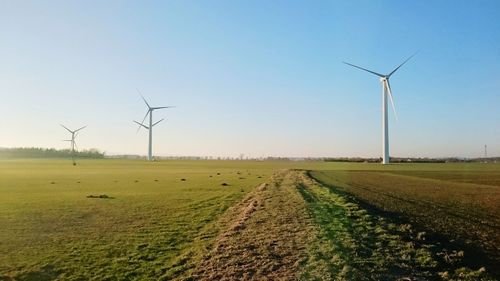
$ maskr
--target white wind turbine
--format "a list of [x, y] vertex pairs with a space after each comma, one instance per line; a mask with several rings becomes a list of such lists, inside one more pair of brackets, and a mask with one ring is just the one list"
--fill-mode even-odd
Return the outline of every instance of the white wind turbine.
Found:
[[[152, 145], [153, 131], [153, 127], [165, 119], [162, 119], [154, 123], [153, 122], [153, 111], [158, 109], [173, 108], [174, 106], [152, 107], [149, 104], [146, 100], [141, 93], [141, 96], [148, 108], [146, 114], [143, 119], [140, 123], [134, 120], [132, 121], [139, 125], [138, 130], [142, 127], [148, 130], [149, 134], [148, 156], [148, 160], [151, 161], [153, 160], [152, 153]], [[145, 121], [149, 114], [149, 126], [144, 125], [144, 121]], [[140, 94], [140, 90], [137, 90], [139, 93]]]
[[396, 71], [413, 57], [417, 54], [415, 53], [407, 59], [397, 67], [393, 71], [386, 75], [381, 74], [358, 66], [346, 62], [342, 62], [351, 66], [368, 72], [380, 77], [380, 81], [382, 85], [382, 98], [383, 132], [382, 136], [383, 148], [383, 155], [382, 164], [390, 164], [389, 147], [389, 143], [388, 120], [387, 99], [388, 95], [397, 121], [397, 115], [391, 88], [390, 86], [389, 79]]
[[75, 139], [77, 136], [79, 131], [83, 129], [88, 126], [84, 126], [76, 130], [71, 130], [69, 129], [65, 126], [61, 124], [60, 125], [69, 132], [71, 133], [71, 139], [69, 140], [63, 140], [71, 142], [71, 150], [73, 165], [76, 165], [75, 158], [75, 148], [77, 148], [76, 142]]

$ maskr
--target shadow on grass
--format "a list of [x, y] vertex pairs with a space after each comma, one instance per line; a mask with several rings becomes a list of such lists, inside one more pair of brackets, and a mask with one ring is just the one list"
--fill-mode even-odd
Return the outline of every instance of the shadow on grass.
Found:
[[[460, 241], [456, 240], [452, 241], [447, 237], [441, 234], [433, 232], [427, 228], [414, 223], [411, 218], [401, 213], [386, 211], [370, 203], [355, 196], [344, 189], [322, 181], [311, 175], [309, 170], [306, 174], [327, 189], [329, 193], [335, 195], [343, 197], [346, 201], [357, 205], [373, 217], [383, 219], [385, 225], [410, 226], [411, 230], [401, 231], [396, 228], [389, 231], [390, 234], [398, 235], [403, 242], [414, 244], [416, 248], [426, 248], [431, 252], [432, 256], [438, 263], [432, 270], [434, 277], [431, 279], [443, 280], [434, 274], [438, 272], [456, 272], [465, 267], [477, 270], [484, 266], [488, 267], [488, 271], [491, 276], [500, 280], [500, 268], [496, 265], [496, 261], [481, 249], [476, 247], [472, 247]], [[360, 236], [353, 232], [353, 237], [361, 243], [360, 248], [366, 248], [369, 253], [377, 239], [364, 241], [356, 239]], [[318, 199], [304, 188], [302, 188], [301, 193], [305, 200], [310, 204], [318, 204]], [[327, 215], [333, 215], [328, 208], [322, 208]], [[466, 254], [457, 258], [452, 255], [465, 252]], [[425, 236], [423, 240], [419, 237], [422, 232]], [[390, 270], [400, 271], [397, 266]], [[348, 228], [351, 232], [353, 228]], [[330, 240], [332, 236], [328, 236]]]
[[[417, 272], [403, 263], [396, 262], [396, 258], [391, 260], [387, 258], [391, 251], [390, 243], [395, 243], [394, 238], [384, 233], [376, 233], [374, 221], [361, 209], [349, 202], [339, 202], [317, 194], [301, 183], [298, 190], [310, 208], [314, 219], [321, 229], [318, 239], [331, 246], [331, 252], [316, 253], [316, 258], [328, 265], [323, 270], [327, 271], [329, 276], [335, 276], [352, 280], [397, 280], [404, 277], [413, 276], [429, 278], [429, 272]], [[340, 195], [329, 190], [330, 194], [336, 197]], [[307, 279], [312, 276], [303, 276]], [[408, 256], [415, 254], [409, 252]]]

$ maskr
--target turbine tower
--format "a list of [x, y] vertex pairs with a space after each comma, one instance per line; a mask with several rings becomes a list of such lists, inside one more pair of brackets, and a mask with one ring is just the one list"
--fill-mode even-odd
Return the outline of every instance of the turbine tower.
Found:
[[71, 133], [71, 139], [69, 140], [63, 140], [71, 142], [71, 153], [72, 157], [73, 165], [76, 166], [75, 157], [75, 146], [77, 149], [77, 147], [75, 139], [77, 136], [79, 131], [83, 129], [88, 126], [84, 126], [76, 130], [71, 130], [69, 129], [65, 126], [61, 124], [60, 125], [69, 132]]
[[350, 63], [344, 62], [343, 63], [378, 76], [382, 85], [382, 130], [383, 128], [382, 138], [383, 148], [382, 146], [383, 153], [382, 164], [390, 164], [389, 141], [388, 114], [387, 103], [388, 98], [389, 98], [397, 121], [397, 115], [391, 88], [390, 86], [389, 79], [394, 73], [414, 56], [417, 54], [415, 53], [407, 59], [397, 67], [393, 71], [386, 75], [375, 72]]
[[[149, 104], [146, 100], [141, 93], [141, 96], [143, 100], [148, 108], [146, 114], [143, 119], [140, 123], [134, 120], [132, 121], [139, 125], [138, 130], [142, 127], [148, 130], [149, 135], [148, 154], [148, 161], [152, 161], [153, 160], [152, 153], [152, 145], [153, 131], [153, 127], [165, 119], [162, 119], [154, 123], [153, 122], [153, 111], [158, 109], [173, 108], [174, 106], [152, 107]], [[148, 116], [149, 114], [149, 126], [144, 125], [144, 122]], [[140, 93], [139, 89], [137, 91]]]

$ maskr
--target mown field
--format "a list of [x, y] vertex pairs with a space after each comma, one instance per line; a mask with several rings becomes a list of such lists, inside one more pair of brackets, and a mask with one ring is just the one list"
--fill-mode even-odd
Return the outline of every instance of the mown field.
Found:
[[[204, 245], [203, 240], [211, 238], [218, 231], [213, 223], [220, 214], [272, 174], [272, 169], [263, 168], [258, 165], [239, 165], [235, 163], [162, 162], [150, 163], [139, 161], [91, 160], [83, 161], [75, 168], [66, 160], [17, 160], [0, 162], [0, 276], [11, 277], [22, 280], [51, 280], [56, 277], [62, 280], [85, 280], [94, 279], [123, 280], [138, 277], [142, 278], [175, 276], [176, 272], [185, 270], [186, 262], [197, 253], [196, 247]], [[110, 199], [87, 198], [88, 195], [108, 195]]]
[[[471, 210], [470, 215], [498, 228], [498, 175], [500, 166], [478, 164], [390, 165], [312, 162], [192, 161], [165, 161], [152, 163], [128, 160], [83, 160], [75, 168], [66, 160], [0, 160], [0, 280], [141, 280], [202, 279], [208, 275], [206, 268], [232, 268], [222, 261], [235, 262], [234, 272], [248, 278], [260, 274], [288, 279], [330, 279], [336, 276], [351, 277], [368, 276], [366, 280], [377, 280], [376, 276], [403, 276], [419, 271], [414, 276], [426, 276], [433, 271], [444, 272], [446, 268], [427, 267], [433, 262], [425, 259], [427, 252], [416, 246], [401, 254], [412, 262], [399, 262], [399, 273], [391, 268], [390, 250], [385, 249], [388, 242], [396, 250], [404, 245], [392, 229], [405, 228], [406, 223], [379, 222], [382, 215], [351, 200], [352, 194], [382, 209], [378, 199], [355, 192], [353, 186], [382, 189], [397, 195], [405, 182], [417, 189], [424, 185], [422, 192], [405, 190], [407, 199], [437, 202], [442, 206], [458, 206], [457, 210]], [[482, 242], [472, 247], [485, 252], [485, 257], [495, 257], [498, 236], [479, 227], [478, 234], [489, 235], [474, 240]], [[440, 229], [431, 224], [422, 224], [417, 213], [404, 210], [391, 210], [415, 219], [414, 223], [452, 238], [462, 234], [460, 227]], [[275, 175], [297, 170], [316, 171], [311, 173], [323, 185], [312, 184], [300, 175], [291, 174], [278, 181]], [[233, 249], [236, 255], [244, 252], [248, 266], [232, 259], [222, 249]], [[427, 197], [426, 184], [430, 181], [435, 182], [436, 196]], [[373, 260], [379, 265], [373, 272], [365, 271]], [[215, 271], [209, 273], [231, 279], [231, 275]], [[89, 195], [105, 195], [110, 198], [88, 198]], [[377, 250], [369, 250], [366, 245], [375, 246]], [[263, 182], [269, 187], [260, 191]]]
[[[69, 160], [2, 160], [0, 166], [0, 280], [52, 280], [56, 278], [63, 280], [118, 280], [160, 278], [169, 279], [187, 271], [218, 231], [217, 219], [230, 206], [235, 204], [247, 193], [266, 180], [279, 168], [314, 167], [325, 167], [329, 164], [318, 163], [226, 161], [167, 161], [151, 163], [143, 161], [121, 160], [81, 160], [75, 168]], [[90, 195], [108, 195], [108, 199], [86, 197]]]

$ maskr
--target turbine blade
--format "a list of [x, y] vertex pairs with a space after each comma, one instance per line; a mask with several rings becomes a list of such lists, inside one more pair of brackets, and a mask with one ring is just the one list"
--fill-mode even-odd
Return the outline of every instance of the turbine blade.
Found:
[[343, 63], [359, 69], [363, 70], [378, 76], [380, 77], [384, 77], [386, 76], [379, 73], [363, 68], [352, 64], [347, 62], [343, 62]]
[[138, 127], [137, 132], [140, 130], [141, 126], [145, 126], [143, 124], [148, 115], [151, 111], [151, 109], [148, 109], [148, 110], [141, 123], [139, 123], [140, 126]]
[[390, 101], [392, 106], [393, 112], [394, 112], [396, 121], [398, 121], [398, 117], [395, 106], [394, 99], [392, 93], [392, 91], [390, 85], [389, 80], [387, 80], [387, 89], [389, 96]]
[[87, 126], [88, 125], [84, 126], [74, 131], [75, 132], [77, 132], [87, 127]]
[[401, 67], [413, 57], [418, 53], [418, 51], [416, 52], [408, 58], [396, 68], [389, 74], [387, 75], [387, 79], [388, 78], [393, 74]]
[[139, 129], [141, 126], [147, 129], [149, 129], [149, 127], [134, 120], [132, 121], [134, 122], [140, 126]]
[[71, 130], [64, 126], [65, 125], [60, 124], [60, 126], [61, 126], [71, 133], [73, 133]]
[[165, 106], [163, 107], [153, 107], [150, 109], [154, 110], [158, 109], [173, 108], [177, 106]]
[[151, 126], [154, 126], [164, 120], [165, 119], [162, 119], [158, 121]]
[[145, 103], [148, 107], [148, 108], [152, 108], [151, 107], [146, 100], [142, 94], [139, 89], [136, 88], [136, 89]]

